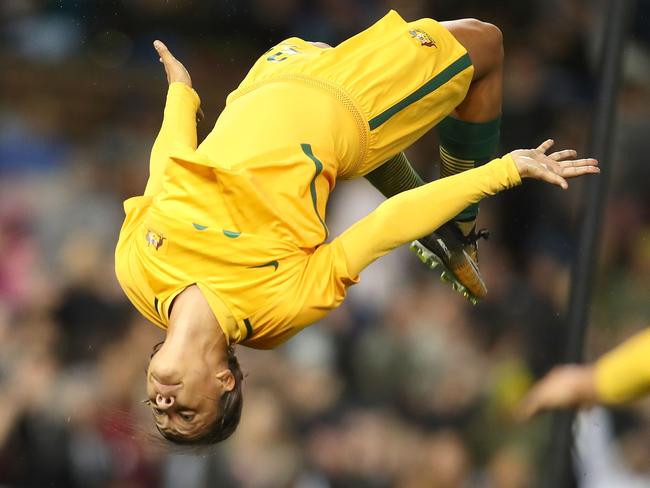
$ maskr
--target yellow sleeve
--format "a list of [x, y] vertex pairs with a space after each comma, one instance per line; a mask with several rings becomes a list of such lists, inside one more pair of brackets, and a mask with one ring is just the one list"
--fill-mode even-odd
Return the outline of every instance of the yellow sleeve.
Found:
[[605, 403], [616, 404], [633, 400], [650, 391], [650, 328], [634, 336], [606, 354], [595, 363], [595, 375], [596, 389], [599, 399]]
[[484, 197], [519, 184], [521, 180], [512, 157], [508, 153], [505, 157], [496, 159], [480, 167], [429, 183], [418, 188], [395, 195], [384, 202], [374, 211], [356, 223], [339, 236], [348, 262], [348, 269], [351, 276], [355, 276], [373, 261], [399, 246], [429, 234], [463, 210], [468, 205], [479, 201]]
[[197, 147], [196, 114], [200, 104], [199, 96], [191, 87], [181, 82], [174, 82], [169, 85], [162, 125], [152, 149], [150, 160], [150, 175], [143, 195], [150, 196], [157, 194], [161, 190], [163, 173], [169, 159], [170, 153], [174, 150], [190, 149], [194, 151]]

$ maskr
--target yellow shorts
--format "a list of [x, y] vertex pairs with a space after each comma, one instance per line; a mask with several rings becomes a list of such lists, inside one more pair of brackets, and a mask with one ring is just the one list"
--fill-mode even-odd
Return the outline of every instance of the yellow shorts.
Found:
[[[457, 107], [465, 97], [473, 76], [473, 67], [466, 49], [438, 22], [427, 18], [407, 23], [394, 11], [390, 11], [386, 16], [364, 31], [333, 48], [321, 49], [300, 38], [290, 38], [275, 46], [260, 57], [239, 87], [229, 97], [228, 102], [266, 83], [282, 80], [301, 80], [320, 85], [336, 96], [354, 115], [359, 133], [349, 135], [357, 138], [360, 149], [358, 159], [341, 165], [337, 177], [352, 178], [364, 175], [409, 146]], [[289, 103], [300, 104], [300, 100], [293, 98]]]

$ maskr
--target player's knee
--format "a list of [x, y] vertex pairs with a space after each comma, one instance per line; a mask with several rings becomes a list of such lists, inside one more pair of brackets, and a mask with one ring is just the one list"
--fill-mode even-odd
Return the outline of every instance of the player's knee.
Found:
[[472, 18], [458, 20], [442, 23], [457, 39], [468, 50], [477, 70], [482, 74], [492, 71], [496, 67], [501, 67], [503, 60], [503, 36], [501, 30], [493, 24]]
[[485, 35], [486, 42], [490, 44], [495, 55], [496, 62], [501, 63], [503, 60], [504, 53], [503, 42], [503, 34], [501, 30], [496, 25], [489, 23], [478, 21], [481, 23], [481, 27], [484, 37]]
[[503, 57], [503, 35], [500, 29], [496, 25], [473, 18], [469, 18], [461, 20], [465, 24], [465, 28], [478, 38], [483, 46], [490, 52], [494, 53], [495, 57], [495, 60], [501, 61]]

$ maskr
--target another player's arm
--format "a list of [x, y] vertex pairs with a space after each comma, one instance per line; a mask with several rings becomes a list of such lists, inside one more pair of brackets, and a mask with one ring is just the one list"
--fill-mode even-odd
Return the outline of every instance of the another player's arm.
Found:
[[176, 59], [162, 42], [155, 41], [154, 46], [164, 67], [169, 85], [162, 125], [152, 149], [150, 160], [150, 174], [145, 191], [145, 195], [155, 195], [161, 188], [163, 175], [170, 153], [177, 149], [196, 149], [197, 145], [196, 120], [202, 117], [199, 95], [192, 89], [191, 77], [183, 65]]
[[383, 202], [377, 209], [345, 231], [339, 238], [347, 257], [349, 274], [354, 276], [376, 259], [403, 244], [427, 235], [452, 218], [468, 205], [477, 202], [485, 197], [519, 184], [522, 178], [534, 178], [567, 188], [566, 178], [598, 172], [597, 163], [594, 159], [567, 159], [576, 157], [576, 152], [572, 150], [560, 151], [547, 156], [546, 152], [554, 143], [549, 139], [535, 150], [518, 150], [477, 168], [421, 186], [415, 189], [401, 193]]
[[556, 409], [589, 407], [594, 404], [619, 404], [634, 400], [650, 392], [650, 329], [646, 329], [628, 340], [606, 354], [593, 364], [577, 365], [564, 365], [556, 367], [534, 386], [522, 402], [520, 412], [521, 419], [528, 419], [541, 412]]

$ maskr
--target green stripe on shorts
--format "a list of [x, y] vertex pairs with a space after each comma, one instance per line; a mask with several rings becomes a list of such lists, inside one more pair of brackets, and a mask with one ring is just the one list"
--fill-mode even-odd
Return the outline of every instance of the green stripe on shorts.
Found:
[[414, 92], [409, 95], [369, 121], [370, 130], [374, 130], [400, 111], [421, 99], [449, 81], [461, 72], [472, 65], [468, 52], [435, 76]]

